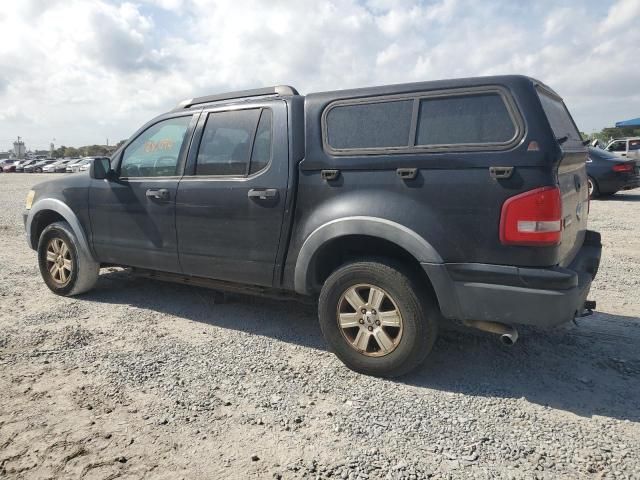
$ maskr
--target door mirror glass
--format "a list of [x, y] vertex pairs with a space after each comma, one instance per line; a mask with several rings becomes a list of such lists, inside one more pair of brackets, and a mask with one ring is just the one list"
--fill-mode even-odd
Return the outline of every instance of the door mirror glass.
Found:
[[91, 163], [90, 170], [90, 174], [91, 178], [96, 179], [106, 179], [111, 177], [114, 172], [111, 168], [110, 159], [106, 158], [97, 158]]

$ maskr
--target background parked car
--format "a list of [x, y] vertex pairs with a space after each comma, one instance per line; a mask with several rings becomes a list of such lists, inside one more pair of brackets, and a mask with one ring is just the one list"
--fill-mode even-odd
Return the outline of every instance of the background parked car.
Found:
[[56, 169], [62, 167], [62, 171], [64, 171], [64, 168], [69, 161], [68, 159], [60, 159], [50, 164], [43, 167], [42, 171], [45, 173], [52, 173], [56, 172]]
[[109, 157], [87, 157], [87, 162], [80, 166], [80, 171], [87, 171], [90, 169], [91, 163], [97, 159], [105, 159], [109, 160]]
[[5, 166], [8, 167], [15, 164], [18, 161], [14, 159], [6, 159], [1, 161], [0, 162], [0, 173], [4, 171], [5, 170], [3, 170]]
[[598, 148], [590, 147], [588, 155], [587, 168], [590, 196], [593, 198], [600, 196], [614, 195], [617, 191], [636, 188], [640, 186], [640, 160], [629, 160], [620, 157], [611, 152]]
[[67, 167], [78, 161], [80, 159], [74, 158], [65, 158], [65, 163], [58, 165], [55, 168], [55, 173], [66, 173], [67, 171]]
[[67, 165], [65, 170], [67, 173], [78, 172], [79, 170], [80, 165], [84, 164], [86, 160], [85, 158], [79, 158], [81, 159], [76, 159], [68, 164]]
[[55, 163], [57, 161], [54, 159], [47, 159], [45, 160], [39, 161], [27, 166], [25, 166], [24, 171], [26, 173], [42, 173], [45, 166]]
[[19, 173], [24, 172], [24, 169], [29, 166], [33, 164], [37, 163], [38, 160], [34, 159], [29, 159], [31, 160], [24, 160], [17, 164], [14, 171]]
[[636, 160], [640, 160], [640, 137], [634, 137], [632, 138], [628, 138], [612, 140], [605, 148], [605, 150], [610, 152], [619, 157], [623, 157]]
[[67, 168], [67, 172], [74, 172], [72, 173], [83, 171], [88, 171], [92, 162], [98, 158], [109, 158], [107, 157], [83, 157], [80, 162], [74, 164]]

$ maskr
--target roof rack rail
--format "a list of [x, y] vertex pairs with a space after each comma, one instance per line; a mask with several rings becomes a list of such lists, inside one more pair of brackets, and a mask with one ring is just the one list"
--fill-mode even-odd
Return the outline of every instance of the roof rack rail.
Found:
[[179, 103], [175, 109], [176, 110], [185, 109], [198, 104], [208, 103], [225, 100], [262, 96], [277, 95], [283, 96], [288, 95], [299, 95], [296, 89], [290, 86], [284, 85], [279, 85], [277, 86], [231, 92], [200, 97], [185, 100]]

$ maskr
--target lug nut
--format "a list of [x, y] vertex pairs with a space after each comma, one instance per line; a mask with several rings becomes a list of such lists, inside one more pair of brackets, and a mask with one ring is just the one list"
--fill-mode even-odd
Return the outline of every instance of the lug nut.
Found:
[[372, 309], [371, 313], [375, 315], [377, 313], [375, 309]]
[[364, 324], [364, 319], [360, 319], [359, 322], [360, 324]]
[[378, 320], [376, 320], [375, 324], [378, 326], [380, 326], [381, 322]]
[[366, 309], [364, 308], [362, 308], [361, 311], [362, 314], [366, 314]]
[[372, 325], [371, 327], [370, 325], [368, 328], [369, 331], [372, 331], [373, 329]]

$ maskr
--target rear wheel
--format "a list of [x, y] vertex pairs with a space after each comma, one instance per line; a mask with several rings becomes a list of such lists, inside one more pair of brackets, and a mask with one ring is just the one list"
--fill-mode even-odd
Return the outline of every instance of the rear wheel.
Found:
[[588, 190], [590, 198], [595, 198], [599, 196], [600, 194], [598, 186], [596, 181], [590, 176], [588, 178]]
[[99, 265], [80, 249], [76, 236], [67, 222], [62, 221], [53, 223], [45, 228], [40, 237], [38, 245], [38, 254], [39, 266], [42, 277], [49, 289], [58, 295], [69, 296], [76, 295], [90, 290], [96, 283], [99, 272]]
[[364, 261], [347, 264], [339, 268], [326, 280], [319, 298], [319, 319], [323, 334], [332, 351], [352, 370], [369, 375], [393, 377], [402, 375], [417, 367], [431, 351], [437, 335], [437, 307], [429, 295], [403, 268], [382, 262]]

